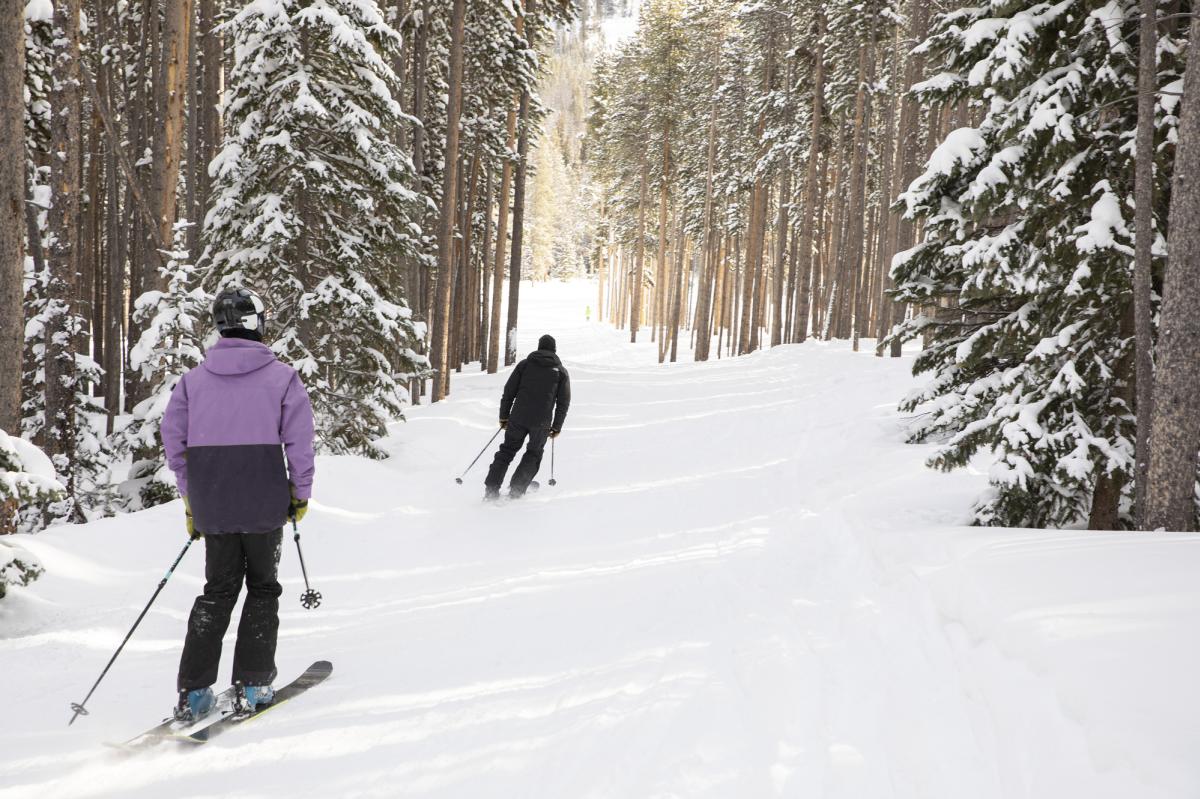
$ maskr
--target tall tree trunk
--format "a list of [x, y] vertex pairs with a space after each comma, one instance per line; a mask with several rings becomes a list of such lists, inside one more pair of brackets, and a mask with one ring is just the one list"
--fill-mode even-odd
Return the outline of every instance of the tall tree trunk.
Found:
[[1154, 120], [1156, 103], [1157, 51], [1157, 5], [1155, 0], [1141, 0], [1140, 40], [1138, 86], [1138, 118], [1136, 138], [1135, 185], [1135, 262], [1133, 288], [1133, 304], [1135, 337], [1136, 433], [1135, 456], [1135, 521], [1138, 529], [1144, 529], [1153, 394], [1152, 269], [1152, 246], [1154, 235], [1153, 205], [1154, 201]]
[[[504, 338], [500, 329], [505, 256], [508, 242], [507, 234], [512, 177], [512, 163], [506, 156], [502, 166], [501, 181], [498, 205], [498, 215], [493, 274], [491, 320], [487, 369], [488, 373], [496, 373], [499, 366], [500, 341]], [[508, 111], [507, 128], [507, 149], [512, 150], [515, 145], [517, 110], [515, 105]]]
[[647, 193], [647, 178], [648, 162], [643, 152], [640, 168], [638, 222], [635, 261], [635, 272], [631, 288], [630, 339], [631, 343], [636, 343], [641, 321], [643, 298]]
[[823, 322], [822, 339], [829, 340], [841, 326], [840, 313], [841, 304], [840, 297], [846, 290], [842, 275], [838, 267], [841, 262], [839, 255], [842, 251], [846, 195], [847, 160], [853, 155], [842, 146], [845, 140], [845, 120], [837, 120], [837, 144], [831, 152], [836, 161], [833, 195], [831, 199], [832, 205], [828, 232], [829, 240], [822, 259], [826, 286], [823, 301]]
[[12, 435], [20, 434], [21, 406], [21, 383], [23, 344], [23, 286], [25, 205], [24, 90], [25, 57], [23, 0], [3, 0], [0, 4], [0, 376], [0, 429]]
[[677, 210], [677, 225], [674, 276], [671, 303], [669, 309], [669, 330], [670, 348], [669, 359], [671, 363], [677, 362], [679, 329], [683, 321], [684, 291], [685, 286], [684, 275], [686, 260], [686, 236], [683, 221], [683, 213]]
[[825, 15], [819, 7], [816, 14], [814, 39], [816, 43], [813, 58], [813, 79], [809, 153], [806, 168], [803, 214], [800, 225], [798, 252], [799, 262], [797, 266], [802, 284], [798, 311], [794, 324], [798, 327], [795, 338], [803, 343], [807, 338], [808, 328], [809, 288], [811, 284], [814, 227], [818, 214], [823, 213], [823, 197], [819, 198], [818, 192], [821, 181], [818, 176], [818, 165], [824, 121], [824, 104], [823, 99], [825, 70], [824, 55]]
[[[911, 50], [925, 40], [928, 30], [928, 0], [909, 0], [907, 45], [908, 49], [905, 65], [904, 89], [897, 135], [899, 146], [897, 155], [900, 186], [906, 189], [920, 173], [922, 162], [922, 150], [919, 101], [911, 91], [911, 87], [923, 79], [925, 71], [925, 53]], [[895, 252], [907, 251], [915, 244], [916, 229], [913, 221], [902, 217], [898, 221], [899, 232]], [[901, 321], [905, 314], [903, 304], [898, 303], [893, 306], [892, 314], [895, 321]], [[890, 351], [891, 358], [901, 356], [902, 344], [898, 338], [893, 340]]]
[[[895, 147], [897, 118], [897, 97], [894, 92], [889, 94], [884, 120], [886, 127], [882, 135], [883, 144], [880, 213], [886, 216], [886, 224], [880, 225], [878, 258], [881, 275], [880, 286], [876, 355], [882, 358], [885, 339], [891, 328], [898, 305], [887, 298], [887, 292], [893, 287], [890, 275], [890, 263], [896, 252], [899, 226], [899, 214], [891, 209], [891, 205], [898, 192], [896, 177], [898, 173], [899, 149]], [[897, 26], [891, 47], [891, 75], [894, 81], [900, 74], [900, 51], [899, 28]]]
[[[115, 419], [122, 411], [122, 392], [123, 384], [121, 377], [124, 360], [125, 284], [124, 226], [121, 222], [119, 211], [120, 188], [117, 173], [117, 159], [115, 148], [110, 146], [107, 151], [105, 172], [108, 204], [109, 209], [107, 231], [109, 242], [106, 269], [106, 346], [103, 365], [106, 377], [105, 406], [107, 419], [106, 428], [109, 434], [113, 433]], [[111, 80], [106, 78], [105, 85], [111, 88]]]
[[774, 315], [772, 323], [771, 346], [778, 346], [783, 343], [784, 314], [783, 310], [784, 302], [783, 293], [785, 281], [784, 277], [788, 252], [788, 225], [790, 213], [791, 181], [791, 166], [785, 159], [780, 180], [780, 189], [776, 227], [776, 245], [774, 279]]
[[[81, 156], [80, 125], [80, 0], [60, 0], [55, 4], [53, 22], [58, 34], [54, 65], [53, 113], [51, 128], [51, 171], [52, 205], [49, 216], [50, 252], [49, 264], [51, 275], [46, 329], [45, 368], [46, 449], [73, 498], [76, 490], [75, 479], [75, 360], [76, 334], [73, 317], [77, 288], [78, 254], [79, 183]], [[81, 518], [76, 506], [75, 518]]]
[[696, 323], [697, 335], [694, 357], [696, 361], [708, 361], [712, 335], [711, 324], [712, 287], [714, 282], [715, 262], [714, 249], [712, 245], [714, 229], [713, 211], [716, 146], [718, 72], [714, 69], [710, 87], [710, 112], [707, 147], [702, 249], [704, 264], [701, 280], [701, 290], [698, 298]]
[[476, 298], [478, 294], [478, 287], [474, 284], [476, 271], [472, 267], [472, 250], [474, 238], [474, 216], [478, 193], [478, 181], [480, 165], [482, 158], [481, 147], [477, 145], [471, 161], [466, 196], [463, 202], [460, 268], [461, 276], [459, 283], [462, 296], [460, 304], [460, 311], [455, 326], [457, 342], [456, 366], [461, 369], [461, 365], [471, 360], [471, 352], [474, 342], [473, 335]]
[[[166, 0], [163, 29], [161, 77], [159, 81], [162, 96], [160, 102], [164, 115], [153, 139], [152, 194], [155, 198], [158, 228], [158, 240], [162, 246], [171, 247], [177, 212], [177, 193], [184, 139], [184, 112], [187, 89], [188, 56], [192, 21], [192, 0]], [[162, 279], [155, 279], [152, 283], [164, 288]]]
[[450, 371], [449, 356], [450, 308], [454, 276], [454, 238], [459, 162], [460, 121], [462, 105], [464, 21], [466, 0], [453, 0], [448, 85], [447, 129], [438, 238], [438, 268], [431, 353], [432, 365], [435, 372], [432, 395], [433, 403], [442, 399], [449, 394]]
[[493, 232], [492, 223], [492, 209], [495, 199], [495, 170], [489, 162], [486, 168], [485, 198], [483, 207], [484, 237], [480, 251], [479, 267], [474, 270], [476, 284], [476, 288], [472, 301], [474, 305], [473, 311], [474, 341], [471, 360], [478, 359], [482, 370], [487, 370], [488, 342], [488, 326], [490, 318], [488, 303], [489, 294], [488, 277], [490, 270]]
[[[411, 106], [411, 115], [414, 120], [412, 135], [412, 160], [415, 175], [423, 188], [430, 182], [426, 174], [425, 153], [426, 130], [421, 122], [425, 115], [428, 62], [428, 42], [432, 21], [429, 9], [429, 0], [421, 0], [420, 19], [413, 32], [413, 84]], [[412, 304], [417, 319], [430, 320], [428, 296], [428, 269], [417, 259], [412, 259], [410, 263], [409, 284]], [[425, 380], [413, 377], [410, 384], [410, 396], [413, 404], [419, 404], [425, 389]], [[418, 352], [425, 352], [426, 342], [418, 344]], [[429, 217], [427, 213], [425, 229], [428, 229]]]
[[[513, 227], [509, 277], [510, 284], [507, 322], [505, 366], [515, 364], [517, 357], [517, 335], [519, 315], [519, 294], [522, 266], [526, 183], [527, 179], [529, 139], [529, 108], [531, 99], [528, 89], [522, 93], [519, 110], [519, 128], [516, 171], [514, 189]], [[529, 0], [528, 13], [533, 13], [535, 5], [534, 0]]]
[[866, 176], [869, 134], [868, 130], [871, 123], [871, 110], [869, 88], [874, 79], [875, 53], [875, 23], [872, 17], [868, 41], [861, 46], [859, 72], [859, 84], [856, 100], [855, 136], [851, 180], [849, 251], [847, 275], [851, 288], [847, 310], [852, 315], [850, 332], [853, 350], [858, 352], [860, 331], [863, 325], [862, 289], [867, 273], [864, 243], [867, 237], [864, 228], [864, 219], [866, 215]]
[[1145, 524], [1149, 529], [1194, 530], [1196, 511], [1195, 489], [1200, 432], [1200, 247], [1200, 230], [1194, 222], [1200, 217], [1200, 19], [1192, 21], [1179, 123], [1168, 226], [1169, 236], [1168, 259], [1159, 329], [1158, 360], [1153, 393]]

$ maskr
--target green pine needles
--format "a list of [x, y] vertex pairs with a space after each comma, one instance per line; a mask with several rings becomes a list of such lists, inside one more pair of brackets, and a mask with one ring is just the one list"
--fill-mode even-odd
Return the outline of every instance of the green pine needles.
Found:
[[397, 103], [397, 79], [388, 63], [400, 40], [373, 0], [328, 0], [319, 4], [293, 0], [259, 0], [248, 5], [225, 25], [234, 52], [225, 104], [226, 143], [209, 168], [215, 180], [213, 204], [205, 221], [208, 266], [204, 284], [212, 291], [233, 281], [251, 286], [265, 295], [278, 336], [271, 345], [277, 354], [300, 371], [313, 402], [319, 443], [325, 451], [384, 456], [373, 442], [386, 433], [386, 421], [401, 417], [409, 378], [427, 373], [427, 359], [416, 350], [425, 333], [401, 296], [400, 260], [420, 257], [420, 221], [426, 209], [423, 196], [409, 188], [417, 184], [409, 155], [397, 145], [399, 126], [412, 123]]
[[[984, 525], [1059, 527], [1082, 524], [1095, 517], [1128, 521], [1134, 459], [1132, 279], [1133, 265], [1133, 143], [1136, 126], [1136, 3], [1065, 0], [1058, 3], [990, 3], [939, 15], [924, 47], [943, 72], [915, 88], [923, 98], [947, 104], [967, 103], [978, 124], [953, 130], [931, 156], [927, 170], [901, 198], [910, 217], [924, 222], [923, 241], [894, 260], [895, 296], [913, 305], [917, 312], [897, 333], [905, 339], [923, 336], [927, 344], [913, 368], [933, 379], [902, 404], [916, 416], [911, 439], [941, 442], [930, 464], [942, 470], [965, 466], [978, 453], [995, 454], [989, 474], [992, 489], [975, 508], [975, 522]], [[1159, 174], [1155, 214], [1160, 232], [1165, 229], [1176, 97], [1164, 96], [1158, 104]], [[1178, 41], [1165, 37], [1159, 67], [1160, 86], [1178, 79]]]

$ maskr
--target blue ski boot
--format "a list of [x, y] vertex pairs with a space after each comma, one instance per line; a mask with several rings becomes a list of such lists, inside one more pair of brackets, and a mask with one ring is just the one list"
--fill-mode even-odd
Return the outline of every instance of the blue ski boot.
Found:
[[190, 723], [198, 720], [212, 711], [216, 703], [216, 699], [210, 687], [206, 687], [201, 689], [185, 690], [179, 691], [179, 700], [174, 710], [173, 715], [176, 721]]
[[274, 689], [270, 686], [250, 686], [238, 685], [234, 700], [234, 714], [240, 716], [248, 716], [260, 708], [271, 704], [274, 699]]

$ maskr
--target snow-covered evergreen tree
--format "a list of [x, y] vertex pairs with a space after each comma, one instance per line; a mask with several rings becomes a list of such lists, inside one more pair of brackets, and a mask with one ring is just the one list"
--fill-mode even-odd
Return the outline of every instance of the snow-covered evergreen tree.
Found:
[[[990, 492], [975, 509], [977, 523], [1014, 526], [1063, 526], [1081, 523], [1108, 503], [1110, 519], [1133, 466], [1131, 274], [1133, 265], [1132, 150], [1136, 115], [1136, 53], [1125, 34], [1136, 31], [1136, 3], [1067, 0], [1061, 3], [986, 4], [947, 12], [937, 18], [927, 47], [945, 70], [918, 88], [925, 97], [952, 103], [970, 99], [984, 111], [981, 125], [951, 131], [903, 198], [911, 215], [926, 219], [924, 241], [897, 258], [893, 270], [899, 298], [926, 309], [902, 328], [903, 337], [926, 335], [929, 345], [916, 360], [915, 371], [932, 373], [932, 382], [906, 400], [903, 408], [920, 413], [912, 438], [943, 442], [931, 464], [946, 469], [965, 465], [976, 453], [994, 451]], [[1171, 142], [1175, 100], [1168, 92], [1159, 102], [1160, 141]], [[1160, 85], [1171, 84], [1178, 43], [1163, 39]], [[1165, 199], [1171, 145], [1156, 154], [1162, 164], [1158, 196]], [[1163, 230], [1166, 202], [1154, 210]]]
[[224, 26], [233, 50], [225, 102], [226, 145], [209, 166], [215, 181], [212, 206], [205, 220], [208, 264], [205, 282], [210, 291], [234, 282], [252, 286], [264, 295], [272, 315], [275, 353], [300, 371], [313, 401], [319, 442], [328, 451], [382, 455], [372, 442], [383, 434], [387, 420], [401, 416], [408, 378], [426, 371], [426, 360], [414, 348], [425, 333], [401, 297], [397, 267], [401, 257], [417, 255], [425, 198], [411, 188], [415, 183], [410, 157], [396, 146], [398, 127], [411, 121], [396, 102], [397, 84], [389, 54], [400, 42], [374, 0], [260, 0], [247, 5]]
[[22, 435], [30, 439], [44, 427], [44, 338], [43, 334], [46, 291], [50, 276], [45, 264], [41, 241], [46, 227], [46, 215], [50, 202], [48, 157], [50, 137], [50, 94], [52, 87], [53, 36], [52, 27], [53, 8], [49, 0], [32, 0], [24, 7], [26, 64], [25, 79], [25, 144], [29, 194], [37, 239], [26, 242], [26, 256], [23, 305], [26, 327], [22, 382]]
[[130, 418], [113, 436], [112, 457], [133, 458], [126, 481], [120, 485], [121, 503], [127, 511], [150, 507], [176, 498], [175, 478], [166, 466], [160, 435], [161, 421], [172, 391], [183, 374], [202, 361], [201, 336], [207, 325], [208, 303], [184, 249], [186, 223], [181, 223], [176, 229], [175, 248], [169, 261], [158, 269], [167, 289], [146, 291], [135, 302], [134, 320], [143, 326], [141, 336], [130, 352], [130, 366], [150, 388], [149, 396], [134, 407]]
[[[32, 444], [17, 436], [11, 436], [0, 430], [0, 534], [38, 531], [45, 527], [48, 521], [60, 517], [65, 498], [65, 489], [56, 477], [54, 469], [48, 457]], [[0, 574], [0, 595], [3, 594], [4, 577]], [[4, 555], [0, 552], [0, 571], [3, 567]]]

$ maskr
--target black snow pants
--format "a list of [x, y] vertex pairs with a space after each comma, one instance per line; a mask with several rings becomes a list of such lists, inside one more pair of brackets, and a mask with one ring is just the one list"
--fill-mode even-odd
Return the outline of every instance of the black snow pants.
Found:
[[216, 683], [223, 639], [244, 580], [247, 591], [239, 625], [233, 663], [232, 681], [250, 685], [268, 685], [276, 678], [275, 655], [279, 623], [278, 610], [282, 589], [277, 576], [282, 540], [282, 529], [267, 533], [226, 533], [205, 535], [206, 556], [204, 593], [195, 600], [191, 613], [177, 680], [177, 688], [182, 691], [210, 686]]
[[519, 496], [525, 492], [539, 469], [549, 432], [547, 427], [529, 428], [510, 421], [505, 432], [504, 439], [495, 456], [485, 481], [486, 486], [497, 489], [502, 485], [508, 468], [528, 436], [528, 441], [524, 454], [510, 481], [510, 491]]

